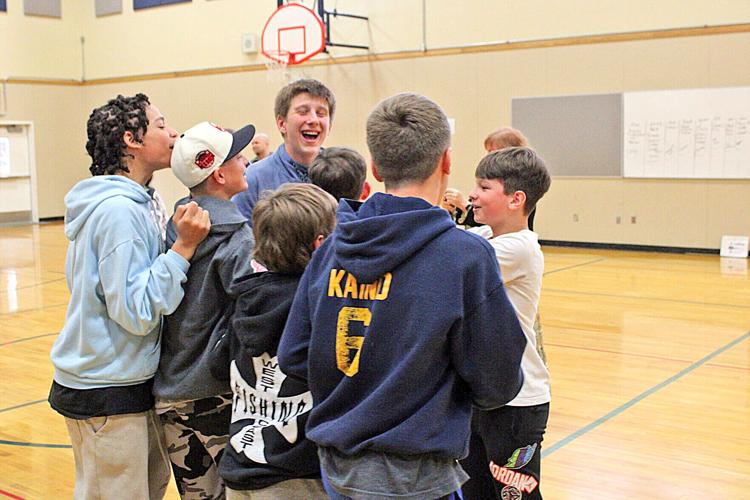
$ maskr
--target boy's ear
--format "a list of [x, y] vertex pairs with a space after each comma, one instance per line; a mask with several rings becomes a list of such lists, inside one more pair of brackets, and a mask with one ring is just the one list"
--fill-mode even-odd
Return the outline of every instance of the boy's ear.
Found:
[[371, 162], [371, 168], [374, 178], [379, 182], [383, 182], [383, 181], [377, 169], [377, 166], [373, 163], [375, 162]]
[[446, 175], [450, 175], [451, 171], [452, 157], [451, 159], [452, 150], [449, 146], [443, 153], [440, 160], [442, 172]]
[[512, 196], [510, 202], [510, 207], [514, 209], [518, 209], [522, 210], [525, 206], [526, 200], [526, 193], [523, 191], [515, 191]]
[[226, 179], [224, 175], [224, 173], [220, 167], [214, 170], [210, 175], [218, 185], [223, 185], [226, 183]]
[[365, 179], [363, 186], [361, 194], [359, 200], [361, 201], [365, 201], [369, 196], [371, 191], [371, 187], [368, 181], [366, 180]]
[[317, 250], [322, 244], [325, 239], [325, 235], [319, 234], [313, 242], [313, 250]]
[[276, 122], [277, 128], [284, 137], [286, 133], [286, 122], [285, 117], [279, 116], [276, 117]]
[[136, 139], [136, 136], [130, 131], [125, 131], [123, 135], [123, 140], [126, 146], [130, 148], [139, 148], [143, 145]]

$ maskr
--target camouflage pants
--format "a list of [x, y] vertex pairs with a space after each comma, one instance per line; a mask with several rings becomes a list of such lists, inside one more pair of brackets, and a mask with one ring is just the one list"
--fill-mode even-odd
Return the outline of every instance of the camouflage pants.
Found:
[[182, 499], [225, 499], [225, 486], [218, 473], [218, 465], [227, 443], [231, 416], [232, 402], [231, 393], [220, 396], [202, 399], [173, 406], [160, 415], [168, 448], [169, 456], [177, 487]]

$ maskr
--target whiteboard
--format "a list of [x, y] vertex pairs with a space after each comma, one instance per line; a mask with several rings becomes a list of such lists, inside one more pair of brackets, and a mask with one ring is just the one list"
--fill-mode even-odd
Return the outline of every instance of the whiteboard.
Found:
[[650, 178], [680, 178], [745, 179], [750, 178], [750, 87], [699, 89], [623, 93], [623, 175], [627, 177]]

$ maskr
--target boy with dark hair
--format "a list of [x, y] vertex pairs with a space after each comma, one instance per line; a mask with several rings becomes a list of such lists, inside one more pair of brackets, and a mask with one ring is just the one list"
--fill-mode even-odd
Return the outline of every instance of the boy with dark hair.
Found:
[[152, 210], [152, 199], [145, 186], [157, 170], [169, 168], [172, 146], [177, 135], [143, 93], [132, 97], [119, 96], [93, 111], [88, 119], [86, 148], [92, 160], [90, 171], [94, 177], [78, 182], [66, 196], [65, 233], [70, 241], [66, 261], [66, 276], [71, 295], [64, 326], [50, 353], [56, 371], [48, 400], [53, 408], [64, 416], [72, 444], [76, 466], [75, 498], [162, 498], [169, 481], [169, 464], [164, 447], [162, 431], [153, 410], [152, 381], [159, 361], [161, 316], [172, 313], [181, 301], [190, 259], [210, 228], [208, 213], [192, 202], [179, 208], [174, 216], [176, 240], [167, 253]]
[[320, 478], [320, 469], [315, 444], [306, 439], [304, 429], [313, 400], [306, 383], [286, 376], [278, 367], [277, 348], [299, 280], [313, 252], [331, 232], [335, 224], [336, 201], [316, 185], [286, 184], [261, 199], [255, 207], [253, 231], [256, 239], [254, 258], [269, 270], [254, 274], [244, 282], [234, 315], [230, 340], [231, 386], [234, 394], [230, 432], [231, 438], [220, 464], [220, 473], [227, 483], [227, 498], [278, 499], [327, 499]]
[[[467, 227], [477, 227], [483, 225], [475, 220], [471, 204], [466, 199], [462, 192], [453, 188], [449, 188], [445, 192], [441, 206], [449, 211], [457, 224]], [[517, 129], [510, 127], [502, 127], [488, 134], [484, 141], [484, 147], [487, 153], [510, 147], [528, 147], [529, 143], [525, 136]], [[533, 229], [533, 222], [536, 211], [532, 211], [529, 217], [529, 229]]]
[[[247, 160], [241, 153], [253, 137], [255, 130], [251, 124], [231, 133], [212, 123], [202, 122], [184, 132], [175, 142], [171, 162], [173, 173], [190, 191], [190, 196], [177, 201], [176, 208], [192, 201], [211, 213], [211, 229], [209, 235], [198, 247], [184, 285], [185, 296], [179, 307], [170, 315], [165, 317], [162, 339], [162, 353], [154, 384], [157, 412], [163, 425], [176, 485], [182, 499], [224, 498], [224, 486], [218, 472], [218, 465], [227, 442], [231, 410], [231, 396], [228, 381], [228, 358], [224, 349], [229, 321], [242, 280], [252, 274], [251, 259], [254, 241], [250, 227], [230, 199], [233, 195], [247, 188], [244, 174]], [[171, 223], [167, 231], [167, 246], [173, 243], [174, 227]]]
[[355, 200], [366, 199], [369, 195], [370, 187], [366, 180], [366, 161], [359, 153], [352, 149], [340, 147], [322, 149], [309, 169], [309, 177], [311, 182], [323, 189], [338, 200], [343, 198]]
[[271, 156], [259, 161], [246, 171], [248, 188], [233, 198], [241, 213], [250, 220], [253, 209], [263, 191], [274, 189], [285, 183], [295, 182], [300, 183], [309, 182], [308, 168], [319, 152], [329, 132], [335, 111], [336, 104], [334, 94], [322, 83], [313, 79], [299, 79], [283, 87], [276, 96], [274, 109], [277, 127], [283, 138], [283, 143]]
[[476, 170], [476, 186], [469, 196], [477, 221], [486, 225], [468, 230], [487, 239], [494, 249], [502, 274], [508, 296], [515, 309], [527, 341], [521, 365], [524, 376], [524, 383], [518, 395], [504, 407], [486, 411], [476, 410], [473, 417], [472, 434], [469, 457], [462, 462], [471, 476], [463, 490], [466, 498], [473, 500], [516, 498], [541, 499], [540, 477], [541, 444], [548, 419], [550, 395], [548, 370], [542, 352], [542, 338], [535, 333], [534, 326], [541, 290], [544, 261], [537, 235], [528, 228], [528, 216], [550, 187], [550, 177], [544, 163], [533, 150], [523, 147], [512, 147], [493, 152], [481, 160]]
[[[347, 200], [339, 205], [336, 230], [317, 251], [302, 278], [279, 349], [280, 366], [289, 376], [307, 380], [315, 402], [307, 425], [308, 437], [318, 444], [322, 469], [332, 497], [433, 499], [453, 495], [467, 478], [457, 461], [467, 455], [472, 403], [488, 409], [503, 405], [516, 395], [523, 381], [519, 366], [526, 342], [503, 286], [492, 250], [487, 242], [455, 227], [446, 211], [436, 206], [444, 192], [450, 172], [450, 132], [446, 116], [437, 104], [418, 94], [398, 94], [379, 103], [367, 120], [367, 141], [372, 156], [374, 177], [385, 182], [386, 193], [376, 193], [363, 203]], [[466, 249], [465, 258], [454, 259], [456, 246]]]

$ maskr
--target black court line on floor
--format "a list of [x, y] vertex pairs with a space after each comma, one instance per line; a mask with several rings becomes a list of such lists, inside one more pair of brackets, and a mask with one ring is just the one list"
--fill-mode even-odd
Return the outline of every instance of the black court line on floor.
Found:
[[49, 333], [26, 337], [9, 341], [2, 343], [0, 343], [0, 347], [2, 347], [13, 344], [20, 343], [41, 338], [58, 335], [59, 332], [52, 332], [54, 333]]
[[543, 246], [573, 248], [581, 248], [594, 249], [615, 250], [645, 252], [679, 254], [719, 254], [719, 249], [698, 248], [688, 247], [680, 247], [648, 245], [612, 243], [574, 242], [570, 241], [548, 240], [539, 240], [539, 244]]
[[[28, 447], [48, 448], [59, 449], [68, 449], [73, 447], [67, 444], [47, 443], [36, 443], [6, 440], [0, 439], [0, 445]], [[41, 399], [39, 400], [32, 401], [9, 407], [0, 409], [0, 413], [6, 412], [38, 404], [47, 402], [47, 399]]]
[[64, 302], [66, 303], [54, 304], [48, 305], [40, 307], [25, 309], [21, 309], [11, 312], [4, 312], [0, 313], [0, 316], [9, 316], [27, 312], [31, 312], [64, 306], [68, 306], [68, 302]]
[[40, 448], [63, 449], [71, 449], [73, 446], [64, 444], [42, 443], [38, 443], [24, 442], [4, 440], [0, 440], [0, 446], [5, 445], [9, 446], [30, 447]]
[[20, 408], [29, 406], [48, 401], [45, 399], [40, 399], [42, 400], [37, 400], [20, 404], [5, 408], [0, 408], [0, 413], [2, 413]]
[[699, 301], [695, 301], [648, 296], [634, 296], [615, 294], [610, 294], [598, 292], [589, 292], [551, 288], [543, 288], [543, 292], [592, 296], [622, 299], [644, 300], [677, 303], [691, 305], [696, 305], [718, 307], [722, 307], [742, 309], [750, 309], [750, 305], [705, 302]]
[[544, 276], [555, 273], [565, 271], [572, 269], [589, 265], [604, 261], [607, 258], [600, 258], [589, 261], [585, 262], [564, 267], [547, 271], [543, 273]]
[[[685, 359], [661, 356], [632, 352], [619, 351], [608, 349], [601, 349], [581, 346], [544, 342], [545, 349], [547, 346], [589, 352], [593, 352], [631, 357], [642, 359], [653, 359], [668, 362], [680, 363], [688, 365], [693, 361]], [[717, 363], [706, 363], [705, 366], [723, 369], [727, 369], [745, 371], [750, 371], [750, 366], [742, 366]], [[577, 330], [581, 332], [586, 330]]]
[[8, 294], [12, 291], [15, 291], [27, 289], [43, 286], [49, 284], [61, 282], [66, 280], [65, 276], [62, 278], [58, 278], [53, 280], [45, 281], [31, 285], [28, 285], [17, 287], [11, 290], [0, 290], [0, 294]]

